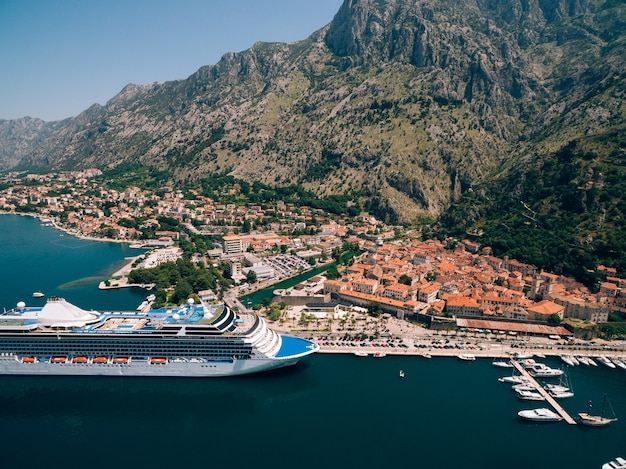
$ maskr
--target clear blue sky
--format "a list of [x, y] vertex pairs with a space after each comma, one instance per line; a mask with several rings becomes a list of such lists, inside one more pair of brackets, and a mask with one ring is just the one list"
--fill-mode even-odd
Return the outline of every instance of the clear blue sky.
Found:
[[343, 0], [0, 0], [0, 119], [12, 119], [25, 116], [37, 117], [49, 121], [75, 116], [94, 103], [104, 104], [129, 83], [142, 84], [186, 78], [202, 66], [217, 63], [224, 53], [246, 50], [257, 41], [292, 42], [304, 39], [331, 21], [341, 5]]

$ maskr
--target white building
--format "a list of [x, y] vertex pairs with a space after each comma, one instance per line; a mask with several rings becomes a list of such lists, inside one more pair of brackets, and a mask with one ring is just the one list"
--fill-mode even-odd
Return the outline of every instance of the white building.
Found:
[[223, 247], [225, 255], [236, 254], [241, 254], [243, 251], [243, 244], [241, 236], [232, 235], [228, 235], [223, 237]]
[[275, 271], [272, 267], [265, 265], [255, 265], [257, 266], [247, 267], [242, 269], [242, 274], [247, 275], [251, 271], [255, 272], [258, 280], [269, 279], [274, 278], [276, 275]]

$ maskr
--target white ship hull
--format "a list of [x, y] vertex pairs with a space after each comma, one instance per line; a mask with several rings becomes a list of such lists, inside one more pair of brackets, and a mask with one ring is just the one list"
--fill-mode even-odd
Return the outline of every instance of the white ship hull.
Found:
[[22, 302], [14, 309], [0, 315], [0, 374], [9, 375], [104, 376], [152, 376], [217, 377], [256, 373], [295, 364], [298, 360], [319, 350], [319, 346], [305, 339], [279, 334], [267, 327], [265, 320], [253, 314], [235, 312], [223, 305], [195, 305], [191, 299], [186, 305], [172, 309], [158, 309], [143, 313], [131, 312], [117, 312], [101, 313], [83, 310], [60, 298], [50, 297], [44, 307], [26, 307]]
[[164, 364], [154, 364], [147, 360], [131, 360], [127, 363], [122, 364], [110, 363], [51, 363], [47, 362], [25, 363], [21, 362], [17, 356], [5, 355], [0, 358], [0, 375], [41, 375], [70, 376], [148, 376], [171, 377], [215, 377], [241, 375], [260, 372], [296, 364], [300, 357], [283, 359], [267, 358], [259, 358], [243, 360], [194, 362], [181, 362], [169, 361]]

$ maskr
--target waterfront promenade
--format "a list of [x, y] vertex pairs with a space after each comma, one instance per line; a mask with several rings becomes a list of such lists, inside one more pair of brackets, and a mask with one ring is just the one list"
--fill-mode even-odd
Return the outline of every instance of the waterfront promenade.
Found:
[[[534, 347], [514, 348], [508, 345], [496, 346], [482, 342], [472, 345], [464, 345], [457, 347], [455, 343], [449, 348], [424, 343], [415, 348], [415, 344], [410, 345], [404, 341], [408, 348], [400, 347], [381, 346], [381, 341], [368, 341], [369, 345], [364, 346], [360, 345], [353, 346], [348, 343], [329, 345], [328, 341], [315, 339], [316, 335], [296, 333], [300, 336], [311, 337], [320, 345], [320, 353], [329, 353], [333, 354], [363, 352], [373, 356], [377, 352], [383, 352], [387, 355], [434, 357], [457, 357], [462, 354], [471, 354], [477, 358], [496, 359], [506, 359], [513, 356], [517, 353], [524, 355], [536, 357], [559, 357], [564, 354], [574, 354], [578, 356], [597, 357], [601, 355], [610, 358], [622, 358], [626, 357], [623, 352], [615, 350], [577, 350], [573, 352], [571, 348], [563, 347]], [[376, 346], [372, 345], [377, 342]]]
[[[339, 353], [352, 354], [356, 352], [364, 352], [370, 355], [380, 351], [387, 355], [456, 357], [462, 354], [471, 354], [479, 358], [504, 359], [518, 355], [549, 356], [558, 357], [565, 354], [595, 357], [602, 355], [612, 358], [626, 358], [625, 341], [608, 341], [600, 340], [595, 342], [577, 341], [571, 345], [564, 345], [564, 341], [557, 341], [544, 337], [501, 337], [495, 334], [486, 334], [466, 332], [438, 332], [392, 317], [384, 320], [382, 325], [370, 318], [363, 321], [363, 329], [345, 330], [336, 321], [331, 324], [331, 330], [303, 330], [296, 321], [270, 322], [270, 327], [276, 331], [312, 339], [320, 345], [320, 353]], [[368, 335], [368, 339], [353, 339], [360, 334]], [[375, 335], [377, 330], [379, 337], [375, 339], [369, 338]], [[354, 340], [343, 340], [348, 335]]]

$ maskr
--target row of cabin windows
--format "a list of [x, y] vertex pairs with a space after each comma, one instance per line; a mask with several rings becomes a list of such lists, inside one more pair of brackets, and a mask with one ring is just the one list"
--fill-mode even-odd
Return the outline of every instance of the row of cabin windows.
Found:
[[67, 353], [100, 354], [106, 353], [109, 354], [157, 354], [162, 353], [186, 356], [209, 355], [224, 354], [229, 355], [252, 352], [250, 347], [233, 346], [223, 347], [211, 347], [201, 346], [191, 347], [186, 344], [171, 344], [135, 345], [125, 344], [125, 346], [119, 346], [104, 344], [60, 343], [24, 343], [24, 341], [19, 341], [15, 343], [9, 343], [5, 342], [0, 345], [0, 350], [7, 352], [14, 351], [18, 351], [21, 353], [37, 353], [41, 354], [52, 353], [59, 353], [60, 349]]
[[6, 338], [0, 340], [0, 347], [19, 345], [58, 345], [60, 342], [66, 346], [82, 346], [105, 347], [115, 346], [127, 348], [132, 347], [193, 347], [198, 348], [231, 347], [238, 347], [245, 346], [243, 341], [234, 342], [232, 341], [224, 341], [220, 342], [216, 341], [146, 341], [124, 340], [125, 341], [109, 340], [105, 341], [101, 340], [90, 340], [62, 339], [50, 338], [34, 340], [26, 340], [22, 338]]

